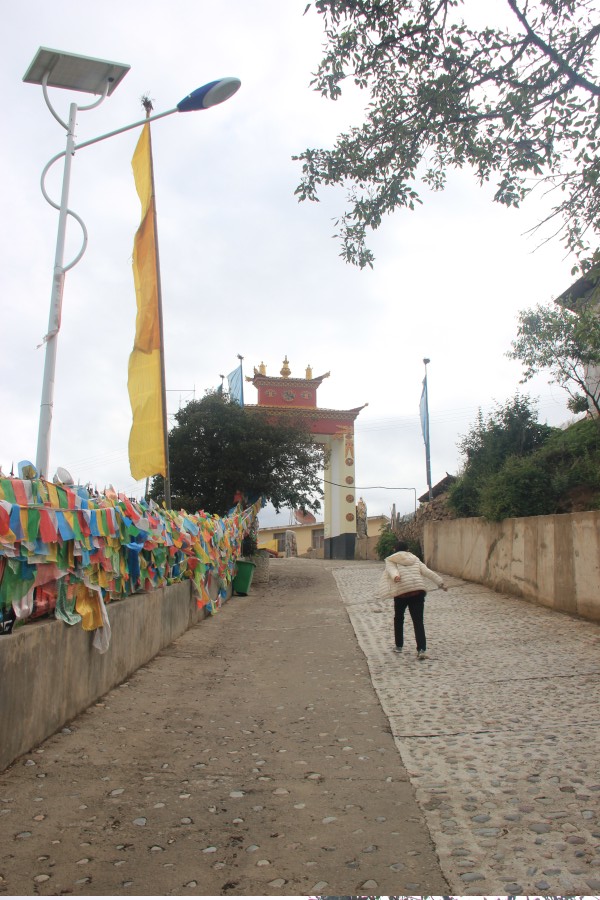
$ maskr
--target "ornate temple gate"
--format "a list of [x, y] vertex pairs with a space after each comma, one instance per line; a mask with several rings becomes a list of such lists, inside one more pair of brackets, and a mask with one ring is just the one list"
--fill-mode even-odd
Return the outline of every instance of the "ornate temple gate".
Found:
[[332, 559], [354, 559], [356, 536], [356, 504], [354, 438], [354, 423], [359, 413], [366, 405], [349, 410], [340, 410], [317, 408], [317, 389], [329, 373], [313, 378], [311, 367], [307, 367], [304, 378], [291, 377], [291, 370], [286, 356], [279, 377], [267, 376], [264, 364], [254, 369], [254, 376], [245, 378], [256, 387], [258, 392], [258, 407], [271, 407], [279, 413], [283, 411], [293, 411], [296, 417], [300, 416], [315, 439], [327, 446], [330, 452], [324, 475], [324, 557]]

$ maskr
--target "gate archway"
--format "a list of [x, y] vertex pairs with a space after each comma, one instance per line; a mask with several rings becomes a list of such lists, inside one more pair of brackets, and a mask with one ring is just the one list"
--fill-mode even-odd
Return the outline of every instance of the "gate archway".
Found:
[[355, 478], [354, 423], [360, 412], [366, 405], [347, 410], [340, 410], [317, 407], [317, 390], [329, 372], [313, 378], [311, 366], [306, 367], [305, 378], [292, 377], [286, 355], [279, 376], [267, 376], [264, 363], [254, 370], [254, 375], [245, 377], [258, 391], [257, 407], [272, 408], [278, 412], [293, 410], [296, 416], [300, 415], [313, 437], [327, 446], [329, 450], [329, 461], [325, 469], [324, 502], [324, 557], [332, 559], [354, 559], [356, 536], [356, 501]]

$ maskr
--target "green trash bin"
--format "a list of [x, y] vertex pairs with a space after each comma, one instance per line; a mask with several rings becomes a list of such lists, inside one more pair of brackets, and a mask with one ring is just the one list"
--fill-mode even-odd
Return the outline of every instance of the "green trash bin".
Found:
[[236, 564], [236, 574], [232, 583], [233, 592], [239, 595], [246, 596], [249, 592], [255, 567], [255, 563], [245, 560], [239, 559]]

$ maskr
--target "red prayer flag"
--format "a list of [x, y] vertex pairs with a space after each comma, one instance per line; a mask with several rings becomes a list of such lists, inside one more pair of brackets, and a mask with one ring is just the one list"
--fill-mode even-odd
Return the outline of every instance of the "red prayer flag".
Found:
[[41, 509], [40, 514], [39, 537], [45, 543], [53, 543], [57, 541], [57, 531], [56, 524], [51, 513], [45, 509]]
[[14, 493], [16, 502], [19, 506], [26, 507], [29, 505], [26, 491], [23, 482], [19, 479], [13, 479], [11, 483]]

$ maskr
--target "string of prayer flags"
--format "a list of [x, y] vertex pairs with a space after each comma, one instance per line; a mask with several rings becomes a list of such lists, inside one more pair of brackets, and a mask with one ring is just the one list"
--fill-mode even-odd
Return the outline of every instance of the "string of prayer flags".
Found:
[[[241, 555], [242, 538], [250, 530], [261, 507], [260, 500], [247, 509], [224, 518], [202, 512], [192, 515], [184, 511], [162, 510], [153, 502], [134, 501], [111, 490], [110, 495], [91, 497], [85, 488], [56, 485], [41, 479], [26, 480], [0, 476], [0, 632], [5, 633], [15, 617], [22, 621], [54, 611], [55, 616], [69, 625], [80, 623], [84, 629], [94, 631], [93, 645], [103, 653], [110, 643], [110, 625], [105, 607], [106, 602], [124, 598], [136, 592], [149, 591], [186, 579], [192, 580], [198, 604], [213, 613], [217, 611], [232, 579], [236, 559]], [[213, 579], [217, 584], [217, 598], [212, 602], [208, 587]]]

